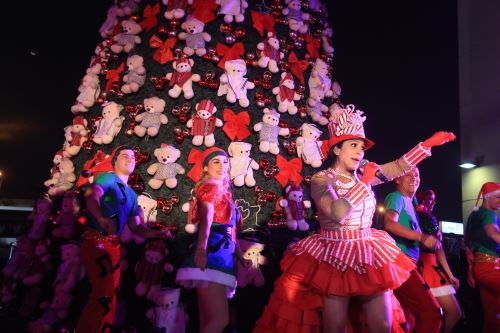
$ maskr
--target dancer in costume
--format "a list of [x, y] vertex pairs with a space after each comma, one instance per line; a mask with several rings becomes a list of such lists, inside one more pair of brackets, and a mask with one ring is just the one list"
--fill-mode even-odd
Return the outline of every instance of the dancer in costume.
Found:
[[233, 296], [236, 286], [235, 264], [234, 257], [236, 253], [236, 228], [241, 216], [232, 198], [229, 188], [231, 181], [229, 175], [229, 159], [224, 151], [215, 147], [206, 150], [202, 156], [202, 166], [201, 175], [195, 189], [196, 194], [197, 218], [199, 224], [197, 241], [193, 245], [194, 250], [178, 270], [176, 278], [177, 282], [187, 288], [196, 288], [197, 292], [200, 320], [200, 333], [221, 333], [229, 321], [229, 307], [227, 299]]
[[[500, 332], [500, 219], [495, 211], [500, 209], [500, 183], [486, 182], [482, 187], [479, 193], [474, 210], [469, 216], [466, 228], [465, 241], [468, 248], [469, 274], [469, 282], [472, 287], [478, 286], [483, 306], [483, 332]], [[483, 201], [481, 207], [477, 207], [479, 200], [482, 195]]]
[[430, 148], [444, 143], [455, 138], [452, 133], [438, 132], [397, 160], [380, 166], [370, 162], [365, 167], [362, 177], [358, 178], [356, 172], [367, 149], [373, 146], [373, 142], [365, 137], [363, 126], [365, 118], [352, 104], [334, 115], [329, 125], [331, 154], [335, 161], [328, 168], [314, 175], [311, 182], [311, 193], [317, 208], [318, 217], [321, 228], [317, 234], [307, 237], [293, 245], [280, 264], [284, 273], [275, 281], [275, 290], [254, 332], [344, 332], [350, 299], [354, 297], [359, 301], [366, 316], [368, 327], [371, 332], [387, 332], [392, 325], [390, 289], [397, 288], [407, 279], [414, 265], [401, 251], [386, 232], [370, 228], [376, 205], [376, 201], [370, 186], [383, 182], [375, 176], [380, 171], [389, 179], [402, 175], [430, 154]]
[[[420, 245], [433, 251], [441, 247], [441, 243], [434, 235], [422, 233], [416, 213], [414, 197], [420, 183], [420, 174], [418, 168], [414, 167], [404, 175], [395, 179], [396, 191], [388, 194], [385, 200], [384, 228], [393, 236], [398, 246], [408, 258], [417, 264], [420, 254]], [[407, 332], [427, 332], [440, 332], [443, 322], [440, 305], [429, 289], [422, 276], [415, 267], [411, 272], [410, 278], [400, 287], [394, 290], [395, 295], [403, 307], [407, 321]]]
[[[442, 247], [432, 250], [421, 245], [420, 252], [420, 257], [418, 264], [419, 272], [431, 289], [430, 290], [444, 311], [444, 319], [445, 325], [443, 333], [447, 333], [451, 331], [461, 317], [461, 309], [459, 303], [454, 295], [459, 287], [459, 281], [452, 273], [447, 261], [444, 251]], [[417, 214], [420, 226], [424, 234], [432, 235], [441, 241], [441, 235], [437, 218], [433, 214], [433, 210], [436, 203], [435, 198], [435, 194], [433, 190], [429, 189], [416, 194], [418, 202]]]
[[92, 289], [87, 302], [79, 319], [76, 332], [81, 333], [105, 332], [113, 328], [116, 300], [116, 293], [120, 280], [120, 241], [119, 237], [126, 223], [131, 231], [145, 238], [157, 238], [166, 239], [170, 234], [164, 231], [148, 229], [141, 221], [142, 216], [137, 203], [137, 195], [127, 184], [128, 179], [135, 167], [135, 154], [133, 150], [125, 146], [118, 146], [103, 163], [107, 163], [109, 172], [100, 174], [85, 194], [85, 199], [88, 211], [86, 226], [88, 230], [84, 233], [81, 251], [81, 257]]

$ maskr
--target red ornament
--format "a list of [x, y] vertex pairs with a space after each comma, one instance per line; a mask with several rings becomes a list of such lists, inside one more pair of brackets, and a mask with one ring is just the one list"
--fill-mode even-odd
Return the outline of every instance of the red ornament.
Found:
[[[270, 161], [267, 159], [261, 159], [259, 162], [259, 167], [263, 170], [264, 170], [268, 169], [270, 165]], [[258, 187], [257, 185], [256, 189]]]
[[276, 193], [275, 193], [271, 191], [268, 192], [267, 192], [265, 196], [267, 201], [267, 202], [271, 202], [276, 200], [277, 196]]
[[187, 114], [181, 113], [179, 116], [179, 122], [182, 123], [187, 123], [188, 119], [189, 121], [189, 116]]
[[254, 188], [254, 192], [259, 195], [263, 193], [264, 191], [264, 189], [260, 186], [255, 186]]
[[265, 206], [267, 203], [268, 202], [265, 195], [259, 195], [257, 199], [257, 204], [260, 206]]
[[228, 34], [232, 32], [232, 29], [230, 24], [225, 22], [221, 24], [220, 28], [220, 32], [222, 32], [224, 34]]
[[166, 27], [162, 25], [162, 27], [161, 25], [158, 29], [158, 33], [164, 35], [168, 33], [168, 31]]
[[236, 38], [244, 38], [246, 35], [246, 31], [243, 27], [239, 27], [234, 30], [234, 34]]

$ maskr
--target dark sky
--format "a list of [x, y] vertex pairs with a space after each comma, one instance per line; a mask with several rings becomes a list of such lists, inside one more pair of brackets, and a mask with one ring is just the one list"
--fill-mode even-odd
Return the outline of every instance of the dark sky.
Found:
[[[377, 144], [367, 154], [366, 158], [382, 163], [398, 157], [437, 130], [451, 130], [459, 135], [456, 1], [420, 2], [398, 2], [330, 1], [329, 10], [334, 27], [335, 77], [342, 85], [344, 102], [354, 104], [368, 116], [365, 125], [366, 134]], [[64, 141], [64, 128], [74, 118], [69, 109], [78, 93], [77, 88], [96, 45], [100, 40], [97, 30], [104, 20], [111, 1], [97, 0], [77, 0], [58, 4], [54, 2], [13, 2], [5, 6], [2, 19], [4, 26], [0, 88], [0, 168], [5, 174], [0, 197], [37, 198], [44, 190], [43, 181], [48, 179], [53, 157]], [[434, 156], [421, 164], [422, 187], [433, 187], [437, 192], [437, 214], [446, 220], [459, 221], [461, 213], [460, 172], [457, 167], [459, 160], [459, 145], [458, 141], [433, 150]], [[385, 185], [377, 190], [380, 197], [392, 189], [392, 185]]]

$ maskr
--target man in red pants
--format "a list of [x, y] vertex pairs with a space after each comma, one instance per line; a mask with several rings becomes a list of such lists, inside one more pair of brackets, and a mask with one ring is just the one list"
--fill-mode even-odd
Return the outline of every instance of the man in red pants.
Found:
[[77, 333], [93, 333], [110, 332], [113, 327], [116, 301], [116, 293], [120, 280], [120, 241], [119, 237], [126, 223], [131, 231], [145, 238], [156, 238], [165, 239], [169, 236], [169, 232], [149, 229], [140, 222], [142, 216], [137, 203], [137, 195], [127, 184], [128, 178], [135, 168], [135, 154], [133, 150], [125, 146], [118, 146], [104, 163], [108, 163], [111, 172], [101, 173], [95, 180], [85, 195], [88, 213], [86, 224], [88, 230], [84, 233], [81, 255], [92, 290], [78, 322], [76, 330]]
[[[417, 264], [419, 256], [420, 244], [428, 248], [433, 249], [440, 246], [440, 241], [431, 235], [425, 234], [421, 231], [414, 206], [414, 196], [420, 183], [419, 168], [415, 168], [395, 180], [396, 186], [396, 191], [389, 194], [385, 200], [385, 209], [384, 224], [385, 230], [389, 232], [403, 252]], [[406, 331], [420, 333], [439, 333], [443, 324], [443, 318], [440, 306], [420, 274], [414, 268], [409, 279], [400, 287], [394, 290], [395, 295], [403, 307], [407, 321]]]

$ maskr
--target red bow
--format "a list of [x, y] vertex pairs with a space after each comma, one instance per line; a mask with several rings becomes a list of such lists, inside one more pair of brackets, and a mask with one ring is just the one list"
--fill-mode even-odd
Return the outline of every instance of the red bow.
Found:
[[289, 161], [288, 161], [280, 155], [277, 155], [276, 160], [276, 165], [280, 168], [280, 172], [275, 175], [275, 179], [280, 183], [283, 188], [287, 185], [289, 181], [298, 185], [302, 182], [302, 177], [300, 173], [302, 168], [302, 158], [295, 158]]
[[241, 42], [237, 42], [231, 47], [229, 47], [223, 44], [219, 43], [218, 42], [216, 46], [216, 50], [217, 54], [221, 57], [220, 63], [219, 61], [218, 66], [219, 67], [224, 70], [224, 66], [225, 62], [229, 60], [240, 59], [243, 54], [244, 54], [245, 50], [244, 51], [244, 46]]
[[120, 79], [120, 73], [122, 73], [123, 72], [125, 67], [125, 63], [123, 63], [117, 68], [108, 70], [107, 74], [106, 75], [106, 79], [108, 80], [105, 88], [105, 91], [109, 91], [110, 88], [113, 83], [119, 81]]
[[160, 12], [160, 7], [159, 3], [156, 3], [153, 8], [148, 4], [145, 8], [143, 12], [143, 14], [144, 20], [143, 20], [139, 23], [143, 31], [148, 31], [157, 25], [158, 22], [156, 17]]
[[250, 132], [247, 127], [250, 123], [250, 116], [246, 111], [235, 114], [231, 109], [225, 108], [223, 114], [223, 118], [225, 123], [222, 129], [227, 136], [233, 141], [236, 138], [241, 141], [250, 135]]
[[205, 23], [209, 22], [215, 19], [216, 17], [214, 13], [218, 6], [214, 0], [194, 0], [192, 7], [193, 11], [190, 15]]
[[194, 182], [198, 182], [202, 173], [203, 163], [204, 158], [209, 154], [214, 151], [219, 150], [223, 150], [215, 146], [213, 146], [202, 152], [194, 148], [192, 148], [188, 156], [188, 164], [195, 164], [187, 174], [189, 178], [193, 180]]
[[305, 34], [305, 40], [307, 44], [306, 49], [307, 47], [307, 53], [313, 58], [318, 58], [319, 56], [320, 40], [316, 38], [314, 38], [309, 34]]
[[307, 60], [299, 60], [293, 51], [289, 54], [288, 62], [290, 63], [290, 70], [293, 75], [299, 80], [301, 84], [304, 84], [304, 79], [303, 74], [309, 65], [309, 61]]
[[265, 15], [253, 10], [251, 12], [251, 18], [253, 22], [253, 27], [259, 32], [260, 36], [264, 36], [264, 29], [268, 32], [275, 32], [274, 27], [275, 23], [274, 18], [272, 15], [268, 14]]
[[175, 46], [177, 38], [173, 37], [169, 38], [164, 42], [157, 36], [153, 35], [150, 40], [149, 45], [152, 48], [158, 48], [153, 55], [154, 60], [161, 64], [164, 64], [172, 60], [173, 60], [173, 54], [171, 48]]

